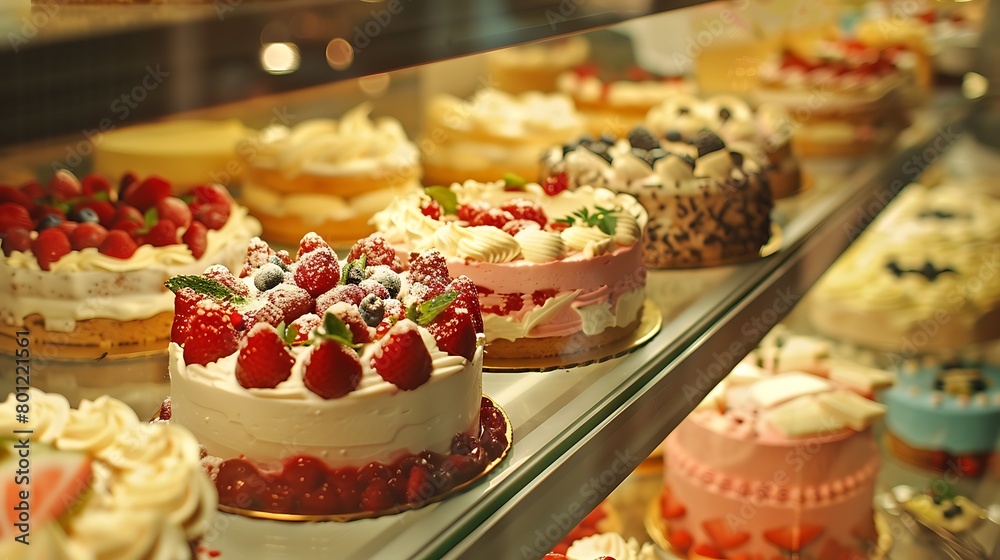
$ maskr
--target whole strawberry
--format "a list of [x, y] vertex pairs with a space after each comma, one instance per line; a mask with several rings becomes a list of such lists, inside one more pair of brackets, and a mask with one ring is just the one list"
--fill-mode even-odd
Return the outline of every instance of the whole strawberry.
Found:
[[296, 284], [307, 291], [313, 297], [317, 297], [336, 286], [340, 278], [340, 269], [336, 254], [330, 248], [318, 248], [301, 256], [294, 266], [294, 279]]
[[352, 349], [335, 340], [322, 340], [310, 348], [309, 355], [305, 357], [303, 381], [306, 387], [311, 391], [325, 399], [331, 399], [343, 397], [356, 389], [362, 376], [362, 368], [358, 354]]
[[415, 323], [407, 319], [397, 322], [381, 340], [372, 359], [372, 367], [386, 381], [395, 385], [403, 390], [413, 390], [427, 382], [433, 370], [433, 362]]
[[183, 355], [186, 364], [196, 364], [205, 365], [215, 361], [236, 351], [238, 347], [237, 334], [232, 318], [235, 311], [231, 306], [206, 298], [197, 302], [193, 311], [189, 316], [187, 328], [187, 338], [183, 348]]
[[294, 359], [276, 329], [272, 326], [265, 323], [257, 323], [244, 338], [240, 344], [235, 371], [237, 380], [243, 388], [273, 388], [290, 377]]

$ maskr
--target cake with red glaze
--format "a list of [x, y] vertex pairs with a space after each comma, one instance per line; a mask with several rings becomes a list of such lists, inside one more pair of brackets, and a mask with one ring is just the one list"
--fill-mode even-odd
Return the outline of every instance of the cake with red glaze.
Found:
[[427, 266], [405, 271], [393, 248], [377, 234], [356, 243], [343, 262], [321, 237], [310, 233], [302, 239], [296, 258], [256, 240], [249, 247], [244, 266], [234, 274], [220, 266], [195, 277], [177, 277], [168, 283], [176, 293], [176, 310], [170, 346], [170, 420], [191, 429], [207, 451], [222, 506], [271, 512], [321, 515], [378, 512], [421, 504], [474, 477], [508, 445], [503, 417], [482, 395], [482, 327], [474, 285], [466, 278], [450, 278], [446, 267]]
[[743, 362], [673, 431], [664, 444], [665, 487], [660, 504], [668, 541], [677, 552], [693, 558], [786, 557], [790, 554], [814, 558], [867, 558], [866, 552], [877, 543], [872, 506], [879, 456], [871, 426], [883, 415], [885, 407], [869, 399], [873, 391], [889, 382], [887, 373], [829, 359], [829, 346], [815, 339], [777, 332]]
[[626, 336], [638, 327], [645, 298], [646, 275], [641, 242], [647, 218], [642, 206], [630, 195], [614, 193], [606, 189], [586, 187], [572, 191], [549, 189], [510, 178], [508, 182], [482, 183], [471, 181], [449, 187], [429, 187], [424, 193], [396, 199], [390, 207], [376, 215], [375, 222], [380, 231], [404, 250], [430, 251], [454, 275], [467, 275], [477, 287], [490, 358], [523, 358], [567, 355], [609, 344]]
[[45, 185], [32, 181], [18, 188], [0, 185], [0, 236], [4, 253], [0, 260], [0, 335], [0, 339], [11, 341], [17, 331], [30, 330], [34, 341], [73, 346], [113, 347], [161, 342], [164, 348], [169, 337], [174, 297], [162, 284], [176, 274], [196, 274], [215, 264], [235, 265], [245, 252], [248, 241], [260, 232], [260, 225], [219, 186], [198, 185], [182, 198], [171, 196], [171, 183], [158, 176], [141, 179], [127, 174], [116, 186], [100, 175], [89, 175], [80, 180], [62, 169]]

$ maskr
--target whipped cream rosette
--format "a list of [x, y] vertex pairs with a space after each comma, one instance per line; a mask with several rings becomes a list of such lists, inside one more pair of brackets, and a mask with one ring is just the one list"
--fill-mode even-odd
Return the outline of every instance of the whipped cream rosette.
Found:
[[513, 182], [480, 183], [473, 180], [447, 187], [429, 187], [425, 193], [398, 199], [374, 217], [374, 223], [385, 236], [407, 250], [439, 250], [453, 275], [467, 275], [477, 286], [490, 357], [539, 357], [565, 355], [617, 341], [637, 327], [645, 298], [645, 268], [642, 262], [642, 239], [648, 216], [634, 197], [591, 186], [549, 195], [537, 184]]
[[421, 171], [417, 146], [410, 141], [398, 120], [390, 117], [371, 119], [371, 105], [366, 103], [347, 112], [339, 119], [311, 119], [292, 126], [274, 125], [261, 131], [248, 140], [242, 154], [248, 163], [248, 172], [243, 184], [241, 199], [263, 223], [265, 237], [285, 244], [295, 244], [307, 232], [314, 231], [331, 240], [351, 242], [372, 232], [367, 222], [375, 211], [385, 207], [394, 197], [418, 187]]
[[551, 192], [590, 184], [633, 195], [645, 208], [649, 217], [644, 253], [646, 265], [652, 268], [707, 266], [754, 258], [771, 236], [770, 212], [774, 204], [764, 168], [768, 159], [759, 145], [738, 141], [729, 143], [704, 127], [687, 139], [675, 130], [667, 137], [659, 137], [649, 129], [640, 126], [632, 129], [625, 138], [603, 135], [598, 139], [586, 136], [572, 143], [550, 149], [544, 159], [546, 178], [542, 185]]
[[564, 95], [533, 92], [514, 95], [491, 89], [483, 89], [467, 100], [448, 95], [439, 95], [432, 98], [426, 107], [424, 129], [420, 143], [426, 184], [449, 184], [470, 179], [481, 181], [497, 181], [509, 172], [531, 181], [539, 179], [539, 157], [549, 146], [567, 141], [581, 133], [584, 127], [571, 99]]
[[827, 334], [865, 346], [908, 352], [911, 344], [921, 351], [958, 347], [1000, 337], [1000, 283], [995, 274], [1000, 238], [1000, 206], [995, 199], [971, 192], [958, 185], [945, 185], [934, 189], [914, 184], [907, 187], [854, 245], [846, 251], [817, 286], [812, 311], [813, 323]]
[[18, 189], [2, 187], [13, 201], [2, 204], [3, 255], [0, 259], [0, 332], [7, 348], [12, 348], [16, 331], [31, 330], [33, 341], [75, 347], [101, 347], [115, 351], [168, 340], [174, 298], [162, 283], [173, 275], [199, 273], [214, 264], [237, 264], [251, 238], [260, 233], [260, 225], [218, 185], [197, 185], [183, 198], [171, 197], [171, 183], [155, 175], [140, 181], [133, 175], [125, 176], [118, 191], [103, 176], [89, 175], [81, 181], [68, 172], [59, 171], [45, 188], [31, 181]]
[[[105, 396], [92, 401], [84, 400], [78, 409], [71, 409], [65, 397], [30, 389], [29, 423], [15, 423], [16, 409], [21, 401], [12, 394], [0, 405], [5, 433], [30, 429], [30, 480], [17, 481], [18, 454], [23, 445], [15, 440], [1, 440], [0, 465], [10, 486], [7, 496], [14, 497], [27, 490], [31, 502], [29, 547], [15, 541], [16, 531], [0, 545], [0, 553], [6, 558], [106, 558], [118, 560], [141, 560], [151, 558], [192, 558], [198, 542], [208, 531], [216, 509], [217, 495], [201, 465], [199, 444], [188, 431], [178, 426], [142, 423], [124, 403]], [[17, 503], [7, 503], [13, 511]]]

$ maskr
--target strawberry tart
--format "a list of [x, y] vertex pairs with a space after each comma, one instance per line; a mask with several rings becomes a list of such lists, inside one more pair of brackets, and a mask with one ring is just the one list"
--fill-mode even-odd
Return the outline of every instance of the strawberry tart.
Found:
[[614, 73], [593, 64], [585, 64], [561, 74], [558, 79], [558, 90], [571, 97], [586, 123], [586, 131], [596, 135], [607, 133], [622, 135], [634, 126], [642, 123], [645, 116], [652, 108], [669, 97], [679, 94], [693, 94], [697, 88], [693, 82], [683, 77], [659, 77], [637, 66], [630, 67], [621, 72]]
[[736, 142], [729, 144], [709, 129], [702, 129], [685, 138], [675, 129], [662, 138], [644, 126], [637, 126], [621, 139], [607, 133], [599, 137], [585, 136], [576, 141], [549, 150], [544, 159], [545, 188], [553, 190], [591, 185], [635, 196], [648, 212], [649, 223], [644, 240], [646, 265], [651, 268], [667, 268], [709, 266], [755, 258], [770, 238], [773, 202], [765, 169], [767, 158], [758, 145]]
[[728, 144], [744, 143], [758, 146], [766, 156], [764, 167], [774, 199], [778, 199], [797, 194], [803, 187], [801, 172], [798, 161], [791, 149], [791, 138], [796, 125], [787, 112], [779, 106], [764, 103], [753, 110], [743, 99], [730, 95], [719, 95], [704, 99], [690, 95], [676, 94], [670, 96], [650, 111], [645, 118], [645, 125], [659, 137], [690, 139], [703, 129], [711, 130]]
[[175, 277], [168, 283], [177, 295], [169, 364], [172, 396], [159, 415], [192, 430], [206, 449], [222, 507], [278, 514], [335, 515], [373, 515], [421, 505], [474, 478], [505, 452], [508, 442], [504, 417], [482, 394], [482, 326], [474, 285], [466, 278], [450, 278], [445, 268], [404, 271], [394, 249], [377, 234], [356, 243], [343, 263], [321, 237], [310, 232], [301, 241], [296, 259], [255, 239], [236, 275], [219, 266], [200, 276]]
[[642, 237], [647, 215], [633, 197], [600, 188], [583, 187], [573, 191], [548, 189], [510, 179], [506, 182], [453, 184], [450, 188], [430, 187], [423, 193], [399, 199], [374, 218], [379, 230], [408, 251], [433, 251], [410, 264], [417, 271], [428, 265], [445, 266], [454, 275], [466, 275], [477, 285], [490, 358], [532, 358], [570, 355], [614, 342], [635, 331], [640, 321], [645, 298], [646, 271], [642, 261]]
[[780, 332], [769, 335], [762, 346], [748, 357], [673, 431], [664, 444], [665, 486], [659, 505], [666, 539], [674, 550], [689, 557], [727, 558], [756, 557], [867, 558], [866, 553], [878, 541], [872, 506], [879, 456], [871, 426], [883, 415], [885, 407], [865, 397], [889, 381], [887, 373], [827, 359], [828, 345], [813, 338], [788, 336]]
[[240, 148], [240, 155], [245, 159], [247, 168], [240, 199], [262, 223], [265, 239], [294, 246], [306, 232], [313, 231], [332, 241], [346, 245], [373, 232], [367, 222], [374, 212], [386, 206], [395, 196], [418, 187], [421, 172], [417, 147], [410, 141], [398, 120], [390, 117], [370, 119], [371, 105], [363, 104], [342, 115], [341, 120], [323, 119], [308, 120], [291, 127], [276, 124], [262, 131]]
[[[141, 422], [127, 405], [106, 396], [81, 402], [79, 409], [72, 409], [64, 397], [31, 389], [10, 394], [0, 406], [0, 428], [6, 436], [0, 442], [0, 465], [6, 502], [0, 557], [16, 559], [93, 558], [123, 560], [162, 558], [180, 559], [194, 557], [200, 539], [212, 529], [218, 497], [201, 465], [199, 445], [191, 433], [181, 427]], [[19, 423], [14, 420], [25, 405], [29, 405], [28, 423]]]
[[756, 102], [771, 103], [784, 107], [798, 123], [792, 140], [794, 152], [800, 156], [848, 156], [865, 154], [884, 147], [893, 141], [900, 130], [905, 127], [907, 118], [902, 109], [901, 87], [907, 83], [907, 77], [901, 67], [905, 65], [906, 57], [851, 42], [818, 42], [814, 51], [805, 56], [785, 49], [777, 58], [765, 62], [759, 70], [759, 87], [756, 92]]
[[479, 181], [496, 181], [511, 172], [530, 181], [539, 181], [539, 157], [549, 146], [569, 141], [583, 132], [583, 121], [574, 108], [572, 100], [565, 95], [530, 92], [516, 96], [493, 89], [483, 89], [468, 101], [449, 95], [439, 95], [431, 99], [426, 109], [424, 131], [420, 144], [424, 169], [424, 185], [446, 185], [471, 179]]
[[182, 198], [171, 196], [171, 183], [154, 175], [142, 180], [126, 174], [116, 187], [100, 175], [89, 175], [80, 180], [67, 171], [58, 171], [45, 187], [32, 181], [19, 188], [0, 186], [0, 236], [4, 255], [0, 259], [0, 333], [5, 347], [12, 347], [16, 331], [31, 330], [33, 341], [73, 346], [120, 347], [168, 341], [174, 297], [163, 285], [164, 280], [181, 273], [198, 273], [215, 264], [238, 262], [251, 238], [259, 232], [259, 224], [231, 199], [225, 188], [207, 185], [197, 186]]

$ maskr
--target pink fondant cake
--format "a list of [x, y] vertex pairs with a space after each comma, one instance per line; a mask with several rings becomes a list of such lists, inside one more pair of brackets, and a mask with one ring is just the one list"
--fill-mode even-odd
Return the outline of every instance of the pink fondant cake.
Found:
[[585, 186], [574, 191], [547, 191], [537, 184], [480, 183], [469, 181], [449, 187], [430, 187], [422, 194], [401, 198], [375, 217], [376, 226], [392, 241], [409, 250], [437, 249], [452, 275], [466, 275], [477, 285], [490, 358], [566, 355], [607, 344], [624, 337], [638, 326], [645, 297], [645, 277], [641, 239], [648, 216], [633, 196]]
[[[885, 383], [885, 373], [827, 361], [822, 343], [793, 336], [779, 345], [760, 349], [737, 368], [665, 441], [665, 486], [661, 504], [669, 541], [679, 553], [712, 558], [776, 558], [799, 554], [812, 558], [867, 558], [866, 552], [876, 540], [872, 503], [879, 456], [870, 425], [883, 415], [884, 407], [858, 394]], [[815, 372], [784, 371], [789, 366]]]

